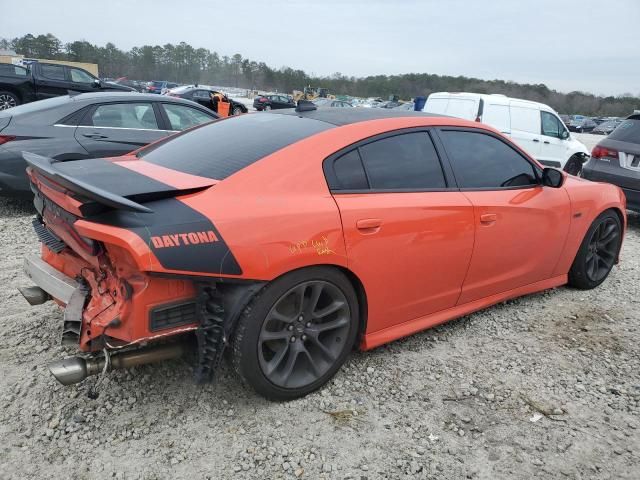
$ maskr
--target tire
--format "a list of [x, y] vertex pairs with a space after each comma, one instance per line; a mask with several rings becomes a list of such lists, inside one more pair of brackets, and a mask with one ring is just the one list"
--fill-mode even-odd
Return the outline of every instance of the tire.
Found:
[[236, 116], [241, 114], [245, 112], [243, 110], [241, 107], [237, 106], [235, 106], [232, 111], [232, 116]]
[[13, 93], [8, 91], [0, 91], [0, 111], [17, 106], [21, 104], [19, 97]]
[[267, 399], [281, 401], [291, 400], [305, 395], [323, 386], [340, 368], [353, 348], [358, 332], [358, 300], [352, 285], [343, 273], [331, 267], [313, 267], [286, 274], [270, 283], [251, 301], [242, 314], [231, 342], [231, 360], [234, 368], [242, 380]]
[[596, 218], [588, 230], [583, 240], [569, 272], [568, 284], [573, 287], [586, 290], [595, 288], [607, 278], [618, 257], [622, 239], [622, 229], [620, 219], [614, 211], [609, 210], [604, 212]]
[[270, 111], [272, 109], [270, 105], [266, 105], [265, 107], [264, 105], [263, 111]]
[[583, 163], [581, 159], [576, 155], [572, 155], [574, 156], [570, 157], [566, 164], [565, 163], [564, 171], [572, 175], [578, 176], [581, 172]]

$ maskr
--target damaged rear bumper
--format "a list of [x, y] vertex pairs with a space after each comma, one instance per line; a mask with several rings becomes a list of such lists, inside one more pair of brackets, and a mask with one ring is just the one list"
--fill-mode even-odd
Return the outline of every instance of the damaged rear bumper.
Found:
[[81, 331], [83, 310], [87, 300], [88, 290], [86, 286], [54, 268], [39, 257], [31, 255], [24, 258], [24, 273], [34, 282], [36, 286], [20, 288], [19, 290], [28, 302], [33, 305], [43, 303], [52, 297], [65, 305], [62, 337], [61, 344], [66, 345], [78, 345]]

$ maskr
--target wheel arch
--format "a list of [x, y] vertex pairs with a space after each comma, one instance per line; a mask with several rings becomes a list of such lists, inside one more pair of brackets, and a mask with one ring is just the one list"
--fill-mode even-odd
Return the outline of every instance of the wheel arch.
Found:
[[24, 98], [22, 94], [19, 90], [14, 87], [10, 85], [5, 85], [7, 86], [0, 87], [0, 91], [4, 91], [12, 94], [16, 96], [21, 103], [25, 102], [24, 101]]
[[368, 314], [368, 302], [365, 288], [360, 278], [352, 271], [346, 267], [341, 265], [328, 263], [322, 263], [318, 264], [310, 264], [284, 272], [267, 282], [257, 282], [253, 284], [259, 288], [247, 288], [248, 285], [239, 289], [247, 292], [243, 295], [236, 297], [237, 301], [241, 302], [241, 305], [235, 305], [233, 318], [232, 320], [233, 326], [234, 331], [237, 318], [241, 312], [264, 287], [284, 276], [292, 273], [318, 267], [332, 268], [342, 273], [348, 280], [354, 289], [358, 302], [358, 344], [366, 331]]

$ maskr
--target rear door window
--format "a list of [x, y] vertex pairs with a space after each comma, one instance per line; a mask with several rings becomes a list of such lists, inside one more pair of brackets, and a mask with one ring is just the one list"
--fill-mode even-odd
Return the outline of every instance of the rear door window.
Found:
[[496, 189], [532, 186], [538, 184], [536, 173], [532, 164], [514, 149], [502, 141], [488, 134], [455, 130], [442, 130], [440, 134], [453, 168], [456, 180], [460, 188], [475, 189]]
[[56, 65], [43, 64], [41, 67], [41, 72], [42, 76], [48, 79], [53, 80], [59, 80], [63, 81], [66, 79], [65, 72], [65, 67], [61, 65]]
[[183, 105], [173, 104], [162, 104], [163, 107], [167, 115], [170, 125], [171, 130], [180, 131], [208, 122], [214, 119], [213, 117], [208, 115], [200, 110]]
[[120, 104], [111, 104], [99, 105], [92, 114], [90, 119], [91, 125], [95, 127], [114, 128], [141, 129], [158, 129], [158, 125], [154, 111], [151, 103], [122, 103]]
[[338, 183], [334, 189], [351, 190], [369, 189], [369, 185], [367, 179], [358, 150], [354, 149], [335, 160], [333, 164], [334, 173]]
[[608, 139], [620, 141], [640, 144], [640, 118], [638, 119], [628, 119], [623, 121], [613, 132], [609, 134]]
[[438, 156], [428, 133], [424, 132], [416, 132], [393, 136], [374, 141], [358, 148], [372, 189], [392, 190], [401, 189], [419, 190], [447, 188], [444, 176]]

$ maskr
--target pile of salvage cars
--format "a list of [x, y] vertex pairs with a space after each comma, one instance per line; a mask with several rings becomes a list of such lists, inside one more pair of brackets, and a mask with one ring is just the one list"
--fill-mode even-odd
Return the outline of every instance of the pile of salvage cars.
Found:
[[[0, 114], [0, 156], [12, 154], [15, 138], [37, 129], [65, 132], [68, 144], [91, 145], [98, 154], [63, 158], [44, 142], [23, 146], [26, 176], [17, 167], [12, 175], [22, 178], [20, 192], [31, 191], [37, 212], [32, 225], [41, 244], [41, 255], [25, 257], [25, 270], [32, 284], [20, 290], [32, 306], [52, 300], [62, 306], [62, 343], [77, 347], [82, 354], [50, 364], [51, 373], [67, 386], [107, 371], [180, 357], [186, 352], [196, 352], [195, 377], [200, 382], [212, 380], [226, 350], [239, 377], [261, 395], [274, 400], [294, 399], [320, 388], [337, 372], [353, 348], [370, 349], [514, 297], [567, 284], [579, 289], [592, 289], [604, 282], [618, 259], [626, 226], [626, 197], [615, 185], [589, 182], [542, 164], [497, 130], [476, 121], [400, 109], [364, 108], [319, 108], [303, 99], [292, 109], [213, 120], [201, 105], [176, 97], [156, 96], [158, 104], [136, 93], [137, 104], [125, 111], [102, 107], [127, 103], [122, 94], [102, 93], [52, 99], [34, 122], [26, 105]], [[117, 133], [107, 122], [126, 119], [129, 125], [167, 126], [162, 137], [139, 141], [134, 152], [112, 154], [105, 139]]]

